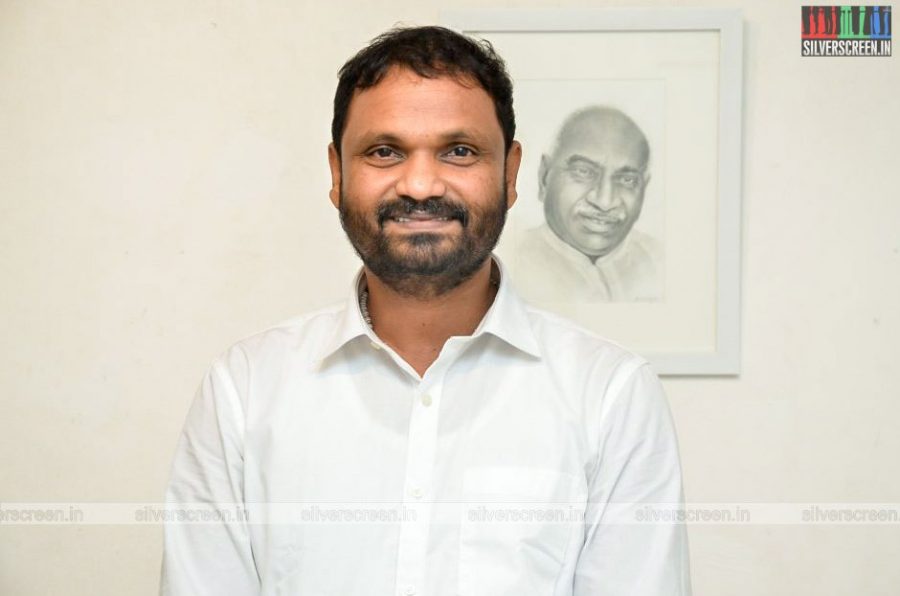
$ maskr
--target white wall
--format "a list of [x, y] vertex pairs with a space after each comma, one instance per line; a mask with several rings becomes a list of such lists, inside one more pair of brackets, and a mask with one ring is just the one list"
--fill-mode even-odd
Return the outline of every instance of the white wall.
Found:
[[[6, 0], [0, 4], [0, 281], [0, 500], [5, 501], [158, 501], [163, 491], [174, 444], [196, 384], [209, 361], [232, 340], [342, 295], [355, 264], [328, 199], [325, 152], [336, 69], [365, 41], [396, 22], [435, 23], [442, 3], [432, 0], [328, 3], [290, 0], [264, 2]], [[900, 164], [898, 160], [900, 73], [896, 58], [799, 58], [799, 2], [707, 2], [743, 8], [746, 17], [743, 374], [737, 379], [666, 379], [682, 445], [689, 501], [900, 501], [897, 360], [900, 355]], [[696, 595], [894, 594], [900, 582], [897, 526], [708, 526], [690, 530]], [[144, 594], [156, 591], [162, 531], [155, 525], [70, 526], [0, 526], [0, 592], [7, 594]], [[596, 2], [507, 1], [493, 6], [596, 6]], [[455, 8], [480, 4], [463, 0]]]

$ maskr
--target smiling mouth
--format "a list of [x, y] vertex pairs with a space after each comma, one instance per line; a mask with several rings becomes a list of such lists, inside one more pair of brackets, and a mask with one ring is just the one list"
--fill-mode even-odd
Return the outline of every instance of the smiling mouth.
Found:
[[424, 222], [437, 221], [449, 221], [450, 218], [446, 217], [411, 217], [399, 216], [401, 217], [391, 218], [391, 219], [399, 223], [415, 222], [419, 222], [426, 221]]
[[592, 223], [612, 226], [620, 224], [622, 220], [618, 218], [598, 215], [581, 214], [581, 219], [587, 222]]
[[413, 199], [409, 197], [402, 196], [384, 203], [377, 209], [378, 224], [383, 227], [392, 227], [400, 230], [421, 231], [452, 229], [456, 226], [452, 222], [457, 222], [461, 228], [467, 228], [468, 214], [465, 208], [456, 202], [440, 197], [432, 197], [419, 201]]
[[433, 216], [426, 214], [416, 214], [414, 213], [405, 215], [387, 218], [386, 222], [389, 222], [392, 226], [402, 230], [421, 231], [439, 230], [450, 227], [455, 222], [459, 222], [454, 218], [445, 216], [439, 217]]
[[604, 235], [614, 233], [622, 225], [621, 219], [602, 216], [598, 216], [582, 214], [580, 220], [582, 227], [591, 233], [598, 233]]

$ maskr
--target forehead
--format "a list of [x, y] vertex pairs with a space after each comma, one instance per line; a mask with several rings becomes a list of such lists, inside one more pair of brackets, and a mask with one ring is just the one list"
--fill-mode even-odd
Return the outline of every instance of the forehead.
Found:
[[569, 124], [560, 133], [555, 155], [556, 159], [567, 159], [573, 155], [579, 155], [606, 165], [621, 167], [643, 168], [646, 164], [648, 156], [647, 144], [642, 132], [632, 125], [614, 119], [594, 118], [586, 118]]
[[403, 138], [422, 138], [462, 131], [481, 137], [485, 142], [494, 141], [502, 142], [502, 132], [491, 98], [483, 88], [473, 81], [449, 76], [430, 78], [422, 77], [409, 70], [394, 67], [388, 71], [378, 84], [355, 92], [350, 104], [344, 134], [344, 142], [354, 142], [362, 137], [387, 134]]

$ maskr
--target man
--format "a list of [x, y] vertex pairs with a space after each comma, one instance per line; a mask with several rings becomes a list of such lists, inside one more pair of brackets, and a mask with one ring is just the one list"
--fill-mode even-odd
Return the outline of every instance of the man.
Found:
[[526, 233], [519, 250], [516, 282], [525, 297], [541, 302], [567, 300], [628, 302], [660, 300], [663, 295], [663, 284], [661, 251], [653, 239], [632, 229], [641, 212], [645, 191], [650, 178], [648, 166], [650, 150], [645, 134], [629, 117], [619, 110], [610, 107], [592, 106], [575, 112], [566, 119], [559, 132], [553, 150], [542, 156], [539, 172], [539, 199], [543, 202], [546, 224]]
[[[438, 596], [688, 594], [687, 553], [683, 525], [636, 524], [621, 515], [621, 507], [681, 501], [680, 467], [671, 421], [659, 382], [642, 360], [564, 321], [524, 305], [511, 290], [503, 266], [490, 255], [514, 200], [521, 149], [515, 140], [511, 85], [502, 62], [489, 47], [439, 27], [389, 31], [341, 68], [328, 156], [333, 180], [331, 195], [349, 239], [364, 262], [346, 302], [287, 322], [237, 343], [214, 363], [200, 387], [177, 450], [167, 500], [175, 507], [236, 503], [249, 509], [249, 524], [228, 514], [217, 524], [171, 524], [166, 528], [162, 591], [163, 595], [431, 595]], [[490, 523], [514, 503], [531, 519], [554, 504], [568, 518], [523, 523]]]

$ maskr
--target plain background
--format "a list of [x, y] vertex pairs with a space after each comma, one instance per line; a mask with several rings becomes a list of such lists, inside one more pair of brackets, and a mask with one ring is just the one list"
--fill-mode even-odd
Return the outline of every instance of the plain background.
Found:
[[[336, 69], [371, 37], [396, 23], [436, 23], [442, 3], [432, 0], [386, 2], [49, 0], [1, 0], [0, 5], [0, 372], [0, 500], [5, 501], [158, 501], [163, 494], [175, 441], [196, 386], [211, 359], [234, 341], [270, 324], [343, 296], [356, 265], [327, 196], [326, 150]], [[900, 352], [900, 164], [898, 160], [900, 73], [896, 58], [800, 58], [800, 4], [766, 0], [705, 4], [743, 8], [745, 20], [743, 323], [743, 374], [738, 378], [665, 379], [681, 442], [689, 501], [900, 502], [897, 363]], [[694, 586], [697, 596], [895, 594], [900, 581], [897, 526], [707, 526], [690, 528]], [[0, 591], [4, 594], [139, 595], [157, 590], [162, 530], [157, 526], [0, 526]], [[597, 2], [496, 0], [492, 7], [598, 6]], [[459, 0], [453, 8], [477, 7], [478, 0]], [[678, 5], [649, 0], [643, 6]]]

